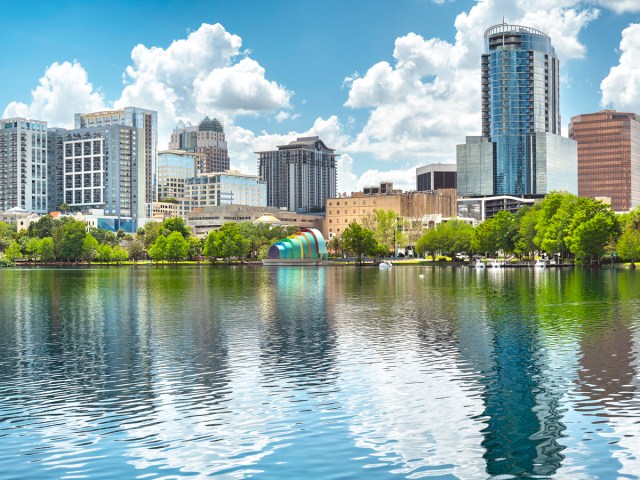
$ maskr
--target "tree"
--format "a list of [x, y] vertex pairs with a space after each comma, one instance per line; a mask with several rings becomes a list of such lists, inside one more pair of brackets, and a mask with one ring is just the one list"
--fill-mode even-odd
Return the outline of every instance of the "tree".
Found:
[[249, 253], [250, 241], [242, 235], [241, 229], [237, 223], [225, 223], [219, 230], [210, 232], [205, 242], [204, 249], [204, 254], [212, 263], [217, 258], [223, 258], [228, 264], [235, 258], [240, 258], [244, 257]]
[[90, 234], [86, 234], [86, 235], [83, 241], [82, 250], [82, 256], [86, 261], [90, 263], [95, 257], [97, 253], [97, 248], [99, 244], [97, 240]]
[[55, 222], [49, 215], [45, 215], [41, 217], [35, 222], [32, 222], [29, 226], [27, 231], [30, 237], [43, 238], [51, 236]]
[[65, 202], [64, 202], [60, 204], [58, 208], [60, 212], [61, 212], [65, 213], [70, 211], [70, 206]]
[[163, 224], [158, 222], [150, 222], [145, 224], [143, 228], [138, 229], [138, 235], [143, 237], [144, 244], [146, 249], [149, 250], [156, 240], [160, 234], [161, 229], [163, 228]]
[[38, 238], [32, 237], [27, 242], [25, 250], [27, 257], [30, 261], [37, 260], [39, 255], [40, 245], [40, 241]]
[[344, 249], [343, 242], [341, 237], [335, 236], [329, 241], [327, 246], [329, 250], [333, 252], [335, 256], [336, 255], [340, 255], [338, 256], [342, 257], [344, 256]]
[[186, 226], [183, 218], [177, 217], [165, 219], [162, 225], [161, 232], [163, 235], [168, 236], [172, 233], [177, 231], [182, 235], [184, 239], [187, 239], [191, 234], [190, 228]]
[[188, 255], [189, 249], [189, 244], [187, 241], [179, 231], [175, 231], [167, 237], [165, 251], [165, 259], [175, 262], [182, 260]]
[[100, 244], [104, 243], [109, 245], [113, 247], [119, 244], [119, 240], [116, 234], [111, 231], [104, 229], [92, 227], [89, 230], [89, 234], [91, 234]]
[[492, 219], [491, 226], [493, 229], [496, 242], [496, 249], [504, 252], [505, 253], [509, 253], [513, 252], [514, 246], [515, 228], [516, 226], [514, 217], [512, 213], [506, 210], [502, 210], [497, 212]]
[[113, 256], [113, 249], [110, 245], [106, 244], [98, 244], [97, 251], [95, 259], [96, 260], [102, 263], [106, 263], [110, 262]]
[[17, 242], [13, 241], [9, 246], [5, 252], [5, 257], [12, 262], [14, 262], [18, 259], [23, 257], [22, 250], [20, 246]]
[[583, 262], [588, 259], [592, 262], [599, 264], [601, 258], [605, 251], [605, 247], [610, 239], [615, 235], [617, 227], [617, 223], [613, 213], [609, 208], [609, 211], [601, 211], [585, 221], [579, 224], [574, 228], [572, 233], [566, 240], [570, 250], [575, 256]]
[[40, 240], [39, 247], [39, 252], [40, 260], [46, 263], [51, 262], [55, 260], [55, 253], [53, 239], [50, 237], [45, 237]]
[[627, 228], [619, 238], [617, 244], [617, 252], [619, 256], [626, 260], [631, 261], [632, 265], [635, 266], [634, 262], [638, 259], [640, 259], [640, 231], [635, 228]]
[[470, 253], [474, 229], [470, 224], [460, 220], [454, 219], [439, 224], [436, 229], [439, 233], [439, 237], [440, 248], [450, 254], [453, 260], [456, 260], [457, 253], [461, 252], [466, 253]]
[[56, 251], [57, 257], [65, 261], [76, 261], [82, 257], [83, 247], [83, 241], [86, 235], [85, 227], [84, 223], [73, 219], [69, 219], [60, 225], [56, 225], [53, 230], [53, 238]]
[[376, 255], [378, 243], [372, 231], [363, 227], [354, 221], [345, 230], [342, 235], [343, 246], [345, 250], [354, 255], [358, 263], [362, 263], [363, 257], [367, 255]]
[[478, 225], [474, 230], [471, 246], [474, 251], [488, 255], [490, 253], [492, 254], [498, 250], [498, 240], [496, 236], [496, 231], [493, 227], [492, 220], [490, 217]]
[[115, 246], [112, 250], [112, 260], [118, 263], [128, 260], [129, 257], [127, 251], [123, 248], [119, 246]]
[[536, 225], [536, 236], [534, 240], [538, 248], [550, 255], [560, 253], [562, 257], [569, 249], [565, 241], [567, 237], [569, 226], [573, 217], [573, 213], [578, 199], [575, 195], [566, 193], [552, 192], [539, 204], [539, 210], [538, 221]]
[[399, 215], [391, 210], [376, 210], [374, 215], [367, 218], [363, 219], [363, 226], [372, 231], [377, 242], [387, 246], [388, 250], [392, 250], [397, 245], [404, 243], [401, 232], [398, 231], [398, 227]]
[[537, 248], [535, 241], [536, 233], [536, 227], [538, 220], [539, 210], [534, 207], [525, 207], [520, 210], [516, 216], [517, 229], [516, 230], [514, 246], [514, 251], [517, 255], [532, 258]]
[[189, 245], [188, 250], [188, 257], [190, 260], [194, 260], [202, 255], [203, 246], [203, 242], [195, 236], [190, 236], [187, 240]]
[[167, 238], [163, 235], [158, 235], [158, 236], [155, 242], [148, 251], [149, 257], [156, 262], [161, 261], [166, 259], [166, 254]]
[[426, 254], [431, 255], [433, 261], [435, 261], [437, 252], [442, 251], [442, 237], [439, 232], [437, 227], [427, 231], [416, 243], [416, 249], [419, 256], [422, 257]]
[[144, 258], [145, 253], [144, 244], [142, 240], [136, 238], [131, 241], [127, 247], [127, 251], [129, 256], [132, 260], [137, 261]]

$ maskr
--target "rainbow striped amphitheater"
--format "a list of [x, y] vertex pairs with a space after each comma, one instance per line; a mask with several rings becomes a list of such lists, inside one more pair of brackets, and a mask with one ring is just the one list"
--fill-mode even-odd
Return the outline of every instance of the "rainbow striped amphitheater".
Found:
[[262, 264], [269, 265], [320, 265], [325, 263], [327, 259], [327, 250], [325, 240], [321, 232], [316, 229], [308, 228], [303, 229], [284, 239], [278, 241], [271, 245], [268, 252], [268, 259], [264, 259]]

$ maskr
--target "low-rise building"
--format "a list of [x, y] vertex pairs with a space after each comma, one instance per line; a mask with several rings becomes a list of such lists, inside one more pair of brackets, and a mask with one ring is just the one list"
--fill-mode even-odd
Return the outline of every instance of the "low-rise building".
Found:
[[498, 196], [492, 196], [459, 198], [457, 201], [457, 213], [459, 217], [473, 219], [474, 224], [480, 223], [487, 219], [492, 217], [501, 210], [505, 210], [515, 214], [521, 208], [525, 206], [530, 206], [542, 200], [543, 195], [515, 196], [502, 195]]
[[457, 166], [455, 163], [451, 164], [436, 163], [416, 168], [416, 181], [417, 191], [427, 191], [443, 189], [457, 189]]
[[419, 220], [432, 215], [441, 215], [445, 218], [450, 218], [456, 216], [456, 189], [443, 189], [438, 191], [420, 192], [412, 192], [366, 195], [362, 193], [353, 193], [351, 197], [329, 198], [327, 202], [325, 226], [323, 233], [326, 239], [341, 235], [351, 222], [363, 224], [366, 218], [374, 216], [377, 210], [391, 210], [404, 219], [411, 220]]

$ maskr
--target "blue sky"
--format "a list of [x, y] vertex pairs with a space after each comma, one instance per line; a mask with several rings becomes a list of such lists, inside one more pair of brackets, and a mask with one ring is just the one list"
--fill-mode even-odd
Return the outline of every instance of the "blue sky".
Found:
[[302, 134], [318, 134], [342, 154], [339, 171], [339, 190], [350, 191], [387, 179], [406, 189], [415, 188], [414, 167], [432, 162], [455, 162], [455, 143], [464, 143], [464, 136], [479, 134], [479, 58], [484, 30], [503, 19], [547, 31], [561, 58], [561, 108], [565, 126], [573, 115], [597, 110], [605, 106], [640, 113], [640, 24], [640, 0], [540, 0], [533, 6], [523, 0], [442, 1], [423, 0], [273, 1], [39, 2], [6, 4], [2, 22], [5, 41], [0, 44], [2, 85], [0, 101], [5, 116], [21, 115], [48, 121], [51, 126], [71, 126], [74, 112], [131, 105], [157, 109], [160, 115], [160, 148], [165, 147], [171, 129], [179, 119], [196, 122], [206, 114], [225, 120], [232, 165], [248, 173], [256, 173], [256, 150], [271, 149]]

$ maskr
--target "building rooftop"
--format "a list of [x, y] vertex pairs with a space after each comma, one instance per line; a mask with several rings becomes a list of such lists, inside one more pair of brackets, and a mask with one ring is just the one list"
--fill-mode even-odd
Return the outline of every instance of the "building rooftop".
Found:
[[211, 131], [220, 133], [224, 133], [223, 125], [220, 121], [215, 118], [210, 120], [208, 116], [206, 116], [199, 125], [198, 128], [199, 131]]

